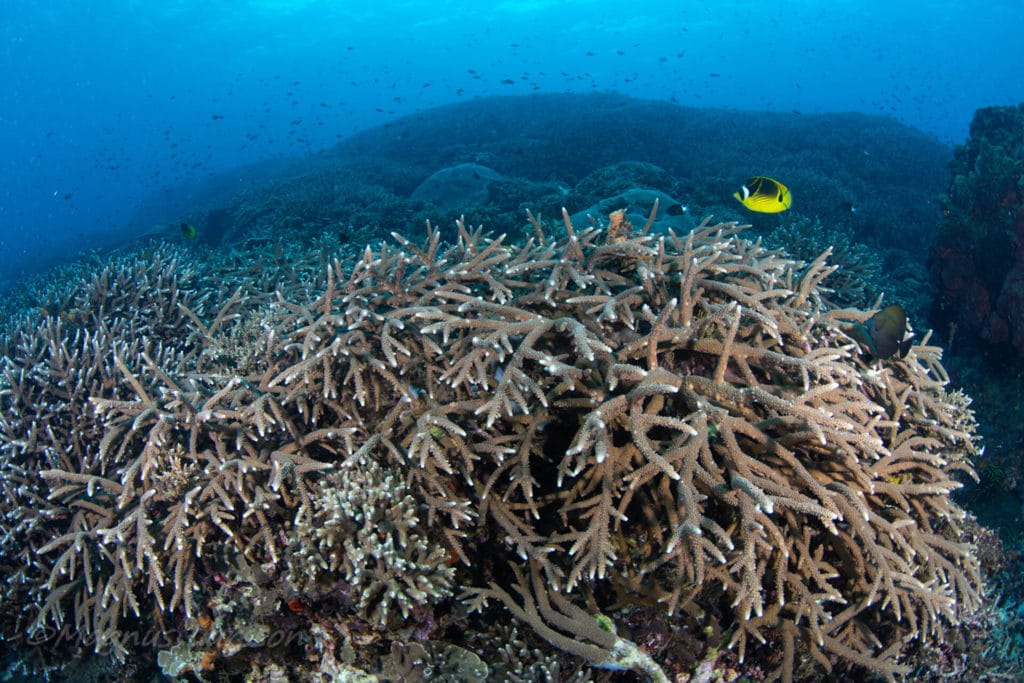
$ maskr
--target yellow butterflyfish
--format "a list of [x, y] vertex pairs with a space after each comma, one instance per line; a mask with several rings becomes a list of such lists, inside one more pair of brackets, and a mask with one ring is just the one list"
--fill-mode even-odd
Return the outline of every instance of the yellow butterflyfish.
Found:
[[792, 197], [788, 188], [777, 180], [763, 176], [755, 176], [748, 179], [738, 192], [734, 192], [734, 197], [750, 210], [762, 213], [778, 213], [786, 210], [791, 207]]

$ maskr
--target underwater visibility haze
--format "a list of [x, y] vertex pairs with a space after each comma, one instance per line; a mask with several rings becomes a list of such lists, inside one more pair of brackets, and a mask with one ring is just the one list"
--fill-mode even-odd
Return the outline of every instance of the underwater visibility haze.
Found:
[[811, 2], [403, 1], [85, 2], [57, 0], [0, 7], [0, 591], [0, 679], [32, 681], [395, 681], [1024, 680], [1024, 79], [1024, 7], [1018, 2]]
[[858, 111], [894, 117], [950, 143], [963, 143], [971, 115], [979, 107], [1020, 101], [1021, 9], [1016, 2], [928, 3], [924, 12], [915, 2], [797, 2], [772, 10], [759, 3], [571, 2], [223, 2], [99, 3], [59, 0], [2, 7], [0, 65], [3, 74], [0, 185], [0, 280], [9, 281], [34, 264], [112, 240], [142, 222], [172, 221], [169, 210], [187, 207], [187, 184], [234, 170], [235, 182], [246, 181], [238, 166], [318, 152], [355, 133], [431, 107], [492, 95], [610, 92], [695, 106], [790, 112]]

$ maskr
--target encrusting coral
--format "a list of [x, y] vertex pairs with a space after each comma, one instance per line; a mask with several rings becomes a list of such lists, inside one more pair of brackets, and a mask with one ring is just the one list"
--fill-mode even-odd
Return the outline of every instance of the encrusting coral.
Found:
[[[696, 639], [709, 650], [722, 644], [788, 680], [807, 674], [799, 663], [830, 671], [860, 667], [891, 677], [905, 673], [900, 651], [911, 641], [953, 642], [955, 626], [981, 602], [975, 550], [959, 538], [963, 513], [949, 497], [976, 446], [967, 398], [948, 389], [939, 349], [922, 340], [905, 358], [870, 364], [843, 327], [871, 312], [829, 309], [818, 288], [832, 269], [822, 257], [807, 265], [746, 240], [737, 224], [702, 225], [688, 235], [636, 229], [617, 212], [609, 230], [565, 224], [561, 238], [531, 215], [533, 237], [518, 245], [459, 223], [457, 242], [446, 246], [432, 227], [422, 247], [394, 234], [398, 246], [369, 245], [353, 264], [334, 259], [317, 278], [270, 293], [238, 274], [236, 291], [215, 307], [206, 295], [181, 291], [154, 324], [112, 323], [102, 309], [75, 327], [10, 334], [5, 346], [2, 415], [0, 465], [5, 495], [0, 555], [7, 577], [3, 614], [30, 613], [0, 626], [9, 642], [66, 627], [77, 642], [124, 657], [130, 632], [158, 631], [173, 643], [205, 613], [224, 576], [242, 565], [259, 567], [252, 586], [281, 608], [251, 618], [309, 635], [333, 663], [324, 633], [337, 633], [343, 664], [376, 671], [373, 658], [411, 637], [466, 646], [472, 621], [458, 602], [479, 610], [508, 609], [539, 639], [598, 668], [629, 669], [657, 681], [697, 663], [670, 646], [676, 635], [652, 639], [627, 622], [631, 610], [654, 606], [663, 632]], [[225, 339], [248, 340], [251, 352], [225, 355]], [[351, 649], [359, 627], [380, 646]], [[172, 260], [142, 271], [173, 276]], [[271, 664], [247, 650], [253, 670]]]

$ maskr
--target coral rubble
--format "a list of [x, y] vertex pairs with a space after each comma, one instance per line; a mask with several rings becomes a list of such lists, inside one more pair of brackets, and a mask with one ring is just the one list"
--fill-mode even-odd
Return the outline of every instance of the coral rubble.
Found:
[[[49, 317], [44, 326], [17, 325], [5, 335], [0, 410], [0, 485], [4, 486], [0, 555], [5, 574], [2, 635], [5, 643], [64, 643], [125, 659], [149, 635], [167, 672], [250, 671], [250, 676], [388, 680], [388, 671], [463, 670], [482, 676], [489, 660], [507, 681], [532, 671], [585, 681], [581, 667], [625, 669], [658, 681], [715, 661], [720, 647], [787, 680], [827, 671], [865, 670], [891, 677], [907, 672], [900, 656], [911, 643], [953, 643], [956, 626], [979, 606], [981, 587], [975, 548], [961, 537], [962, 512], [950, 498], [976, 447], [967, 397], [949, 390], [938, 350], [924, 339], [903, 359], [869, 364], [843, 327], [871, 312], [827, 306], [820, 285], [832, 270], [823, 257], [808, 265], [744, 239], [741, 225], [704, 223], [687, 235], [661, 231], [650, 223], [638, 231], [617, 211], [610, 230], [565, 224], [556, 231], [531, 215], [533, 236], [520, 245], [459, 223], [457, 240], [447, 245], [429, 224], [426, 241], [367, 244], [358, 258], [326, 260], [319, 274], [288, 278], [271, 292], [266, 275], [240, 266], [232, 272], [230, 294], [194, 277], [168, 253], [107, 267], [73, 302], [75, 321]], [[528, 639], [497, 646], [497, 625], [468, 610], [515, 615]], [[630, 619], [640, 609], [650, 616], [643, 626]]]

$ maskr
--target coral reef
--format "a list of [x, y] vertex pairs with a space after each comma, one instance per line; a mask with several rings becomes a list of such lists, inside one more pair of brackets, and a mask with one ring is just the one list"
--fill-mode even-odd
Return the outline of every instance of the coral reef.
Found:
[[[366, 130], [340, 141], [331, 156], [346, 163], [362, 163], [369, 159], [417, 171], [421, 180], [441, 168], [467, 162], [484, 164], [507, 176], [544, 181], [555, 180], [575, 191], [566, 205], [572, 212], [631, 187], [651, 187], [690, 202], [696, 215], [728, 216], [723, 210], [737, 206], [730, 193], [751, 174], [762, 173], [781, 179], [794, 191], [794, 211], [821, 218], [828, 226], [844, 221], [865, 239], [876, 237], [887, 246], [920, 242], [931, 232], [938, 209], [931, 198], [945, 186], [949, 147], [921, 132], [885, 117], [856, 114], [820, 114], [691, 108], [667, 101], [645, 100], [603, 92], [588, 94], [538, 94], [522, 97], [479, 98], [432, 109], [395, 120], [394, 125]], [[483, 217], [491, 229], [510, 230], [495, 223], [490, 212]], [[749, 215], [744, 219], [772, 226], [775, 221]], [[409, 191], [386, 183], [399, 196]], [[850, 202], [858, 208], [856, 214], [849, 213]], [[540, 199], [537, 192], [522, 201]], [[531, 202], [531, 208], [550, 209]]]
[[481, 205], [487, 202], [490, 183], [497, 181], [508, 180], [492, 169], [482, 165], [473, 163], [465, 163], [438, 170], [416, 187], [410, 195], [412, 201], [431, 203], [440, 210], [450, 211], [473, 205]]
[[[190, 288], [195, 277], [170, 249], [151, 253], [148, 261], [120, 258], [86, 283], [77, 297], [69, 297], [59, 311], [45, 311], [40, 320], [25, 319], [3, 338], [3, 377], [0, 381], [0, 431], [2, 442], [3, 531], [0, 548], [7, 584], [4, 608], [7, 629], [21, 637], [47, 637], [69, 628], [75, 641], [94, 639], [97, 648], [119, 647], [121, 619], [141, 611], [126, 577], [142, 575], [144, 564], [153, 560], [148, 534], [143, 533], [138, 548], [124, 543], [124, 530], [137, 521], [143, 530], [144, 510], [117, 516], [115, 498], [125, 487], [109, 478], [105, 460], [107, 426], [92, 407], [92, 400], [129, 400], [136, 392], [122, 381], [126, 362], [177, 365], [192, 347], [185, 313], [189, 305], [201, 309]], [[165, 452], [159, 477], [171, 486], [183, 462], [174, 452]], [[75, 602], [76, 608], [70, 621], [64, 609]], [[26, 604], [36, 604], [34, 613], [21, 609]], [[75, 495], [81, 487], [88, 496]]]
[[[454, 239], [453, 222], [460, 214], [495, 231], [519, 234], [524, 208], [555, 216], [563, 205], [575, 212], [634, 187], [656, 189], [687, 203], [698, 219], [710, 213], [723, 220], [738, 218], [766, 228], [778, 226], [777, 218], [746, 214], [730, 195], [750, 174], [765, 173], [784, 181], [794, 192], [793, 212], [820, 219], [826, 226], [846, 225], [875, 249], [906, 248], [908, 258], [924, 260], [917, 246], [931, 235], [939, 211], [934, 198], [947, 183], [948, 146], [891, 118], [858, 114], [821, 114], [692, 108], [665, 101], [643, 100], [612, 94], [540, 94], [478, 98], [398, 118], [392, 124], [355, 132], [330, 151], [295, 162], [274, 162], [210, 177], [205, 175], [143, 202], [131, 224], [150, 226], [177, 214], [198, 227], [197, 243], [227, 245], [247, 238], [255, 226], [272, 226], [279, 235], [293, 229], [349, 231], [367, 226], [415, 226], [430, 218], [447, 238]], [[488, 182], [486, 205], [462, 205], [445, 212], [410, 199], [417, 186], [439, 170], [464, 164], [481, 164], [510, 179]], [[647, 210], [647, 205], [614, 207]]]
[[[954, 644], [956, 627], [980, 606], [981, 586], [975, 547], [961, 532], [964, 514], [950, 498], [976, 447], [968, 398], [948, 389], [939, 349], [923, 338], [904, 359], [869, 364], [843, 325], [870, 317], [870, 311], [829, 307], [819, 286], [832, 270], [823, 256], [806, 265], [742, 237], [742, 225], [704, 223], [686, 235], [658, 229], [656, 207], [642, 230], [616, 211], [605, 228], [574, 226], [566, 213], [558, 232], [531, 214], [533, 236], [520, 245], [460, 222], [450, 245], [429, 223], [425, 242], [367, 243], [357, 258], [326, 259], [312, 249], [264, 269], [245, 258], [217, 261], [235, 269], [202, 279], [164, 250], [107, 267], [73, 299], [74, 323], [51, 319], [40, 329], [18, 324], [4, 336], [0, 423], [0, 480], [4, 489], [0, 559], [5, 571], [3, 641], [31, 645], [50, 667], [56, 642], [120, 659], [138, 654], [140, 636], [159, 635], [147, 657], [171, 671], [330, 680], [388, 680], [388, 665], [479, 672], [491, 664], [509, 680], [535, 675], [586, 680], [581, 668], [627, 670], [656, 682], [712, 665], [727, 651], [737, 666], [761, 667], [784, 680], [865, 670], [892, 678], [908, 671], [900, 656], [914, 643]], [[511, 612], [525, 636], [502, 650], [494, 624]]]
[[1012, 347], [1018, 357], [1024, 355], [1024, 105], [982, 108], [976, 112], [970, 127], [970, 136], [964, 145], [958, 146], [950, 166], [950, 183], [942, 202], [945, 220], [933, 243], [930, 266], [938, 297], [936, 314], [942, 321], [954, 324], [962, 339], [991, 345]]
[[818, 220], [797, 218], [765, 234], [764, 241], [768, 246], [783, 249], [790, 257], [810, 263], [827, 250], [829, 262], [837, 267], [820, 288], [826, 303], [835, 308], [851, 307], [864, 308], [871, 306], [881, 293], [893, 291], [893, 283], [885, 277], [883, 265], [877, 253], [866, 245], [857, 241], [850, 228], [832, 226], [826, 227]]

